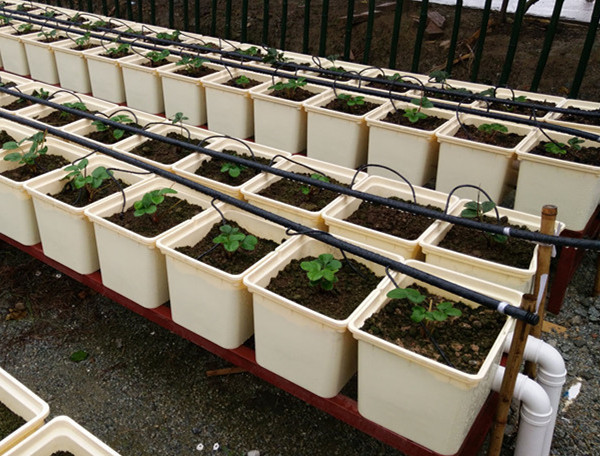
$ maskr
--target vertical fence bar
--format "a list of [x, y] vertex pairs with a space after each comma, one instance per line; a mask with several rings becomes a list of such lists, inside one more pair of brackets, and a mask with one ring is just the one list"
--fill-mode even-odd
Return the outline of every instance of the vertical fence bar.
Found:
[[226, 2], [225, 9], [225, 38], [230, 40], [231, 36], [231, 24], [232, 6], [232, 2], [231, 0], [227, 0]]
[[269, 40], [268, 41], [269, 19], [269, 0], [264, 0], [263, 3], [263, 25], [262, 40], [262, 44], [267, 44]]
[[344, 52], [343, 56], [345, 60], [349, 60], [350, 56], [351, 44], [351, 40], [353, 24], [354, 8], [355, 4], [355, 0], [349, 0], [348, 2], [347, 15], [345, 28]]
[[182, 8], [183, 16], [183, 26], [184, 30], [188, 31], [189, 29], [189, 10], [188, 12], [189, 6], [189, 1], [187, 0], [183, 0]]
[[286, 38], [287, 28], [288, 0], [282, 0], [281, 26], [280, 45], [280, 49], [285, 49]]
[[83, 0], [78, 0], [77, 5], [78, 5], [77, 8], [79, 11], [83, 11]]
[[303, 53], [308, 54], [309, 52], [309, 40], [310, 18], [310, 10], [311, 0], [305, 0], [304, 17], [303, 43], [302, 50]]
[[88, 0], [87, 3], [87, 11], [91, 13], [93, 12], [93, 2], [92, 0]]
[[479, 69], [485, 41], [486, 37], [489, 18], [491, 8], [492, 0], [486, 0], [486, 2], [482, 14], [482, 21], [478, 39], [475, 48], [475, 54], [471, 74], [471, 81], [476, 81], [478, 76]]
[[368, 17], [366, 33], [365, 40], [365, 45], [362, 62], [363, 64], [367, 64], [369, 60], [371, 47], [373, 30], [375, 14], [375, 0], [369, 0], [368, 9]]
[[217, 8], [217, 0], [212, 0], [211, 13], [211, 27], [210, 32], [211, 36], [215, 37], [216, 35], [216, 28]]
[[421, 10], [419, 24], [415, 41], [414, 48], [412, 66], [412, 72], [418, 72], [419, 66], [420, 56], [424, 33], [426, 26], [429, 0], [422, 0]]
[[596, 0], [592, 14], [587, 34], [573, 82], [571, 86], [571, 90], [569, 94], [569, 98], [577, 98], [588, 63], [596, 34], [600, 17], [600, 0]]
[[169, 0], [168, 3], [169, 10], [168, 11], [168, 18], [169, 28], [173, 29], [174, 27], [174, 0]]
[[[133, 12], [131, 0], [126, 0], [126, 11], [127, 19], [129, 20], [133, 20]], [[138, 1], [140, 0], [136, 0]]]
[[155, 0], [150, 0], [150, 21], [152, 25], [156, 25], [156, 7]]
[[542, 49], [535, 72], [530, 89], [532, 91], [537, 91], [547, 60], [556, 33], [556, 29], [559, 21], [560, 15], [564, 2], [564, 0], [556, 0], [550, 23], [548, 27]]
[[247, 34], [248, 12], [248, 0], [243, 0], [242, 5], [241, 26], [241, 41], [246, 43], [247, 39]]
[[320, 41], [318, 55], [320, 56], [324, 56], [326, 52], [327, 31], [328, 27], [329, 0], [323, 0], [321, 19]]
[[102, 3], [102, 14], [106, 16], [108, 15], [108, 11], [107, 0], [102, 0], [101, 5]]
[[114, 16], [116, 17], [120, 17], [120, 5], [119, 0], [114, 0]]
[[69, 9], [74, 9], [74, 5], [73, 0], [68, 0]]
[[198, 0], [194, 0], [194, 32], [196, 33], [200, 33], [200, 1]]
[[513, 23], [510, 40], [507, 53], [500, 78], [497, 85], [501, 86], [506, 85], [510, 75], [515, 56], [522, 24], [526, 8], [526, 0], [519, 0]]
[[448, 58], [446, 68], [446, 73], [451, 74], [455, 56], [457, 40], [460, 27], [460, 23], [462, 10], [463, 2], [462, 0], [457, 0], [456, 4], [454, 20], [453, 29], [449, 48], [448, 53]]
[[145, 0], [136, 0], [137, 2], [137, 21], [141, 23], [142, 22], [144, 22], [143, 13], [143, 1]]
[[389, 68], [395, 68], [396, 66], [397, 51], [398, 45], [402, 14], [403, 6], [403, 0], [396, 0], [396, 6], [394, 18], [394, 22], [392, 35], [391, 42], [389, 64]]
[[57, 5], [58, 7], [62, 7], [62, 2], [61, 0], [57, 0], [56, 6]]

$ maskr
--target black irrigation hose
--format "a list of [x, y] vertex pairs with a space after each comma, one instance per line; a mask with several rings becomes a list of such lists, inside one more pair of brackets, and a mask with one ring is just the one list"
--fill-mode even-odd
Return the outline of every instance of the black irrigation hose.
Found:
[[[147, 131], [107, 119], [100, 119], [107, 125], [169, 144], [203, 153], [212, 157], [222, 159], [307, 184], [324, 188], [342, 194], [362, 199], [373, 203], [385, 205], [404, 211], [469, 227], [474, 229], [517, 238], [539, 243], [593, 250], [600, 250], [600, 241], [540, 234], [529, 231], [500, 226], [481, 222], [465, 218], [453, 216], [433, 210], [359, 191], [314, 179], [310, 177], [278, 169], [249, 160], [233, 156]], [[99, 119], [93, 114], [71, 108], [16, 91], [0, 87], [0, 93], [5, 93], [23, 98], [83, 117], [94, 120]], [[30, 125], [39, 130], [57, 131], [56, 135], [80, 144], [89, 144], [89, 141], [78, 136], [68, 134], [38, 122], [32, 121], [8, 112], [4, 117], [26, 125]]]
[[[251, 67], [244, 65], [244, 60], [262, 62], [262, 57], [248, 56], [239, 54], [235, 51], [224, 51], [190, 43], [180, 43], [170, 40], [152, 37], [141, 37], [137, 34], [100, 27], [97, 30], [103, 30], [104, 34], [90, 34], [94, 38], [106, 40], [106, 34], [110, 33], [135, 39], [140, 39], [167, 46], [177, 46], [197, 51], [209, 51], [226, 57], [231, 55], [244, 58], [240, 63], [211, 58], [207, 56], [202, 57], [209, 62], [269, 75], [278, 76], [278, 69]], [[580, 115], [588, 117], [600, 117], [600, 112], [545, 106], [532, 103], [492, 97], [479, 94], [465, 94], [465, 98], [475, 99], [490, 102], [498, 102], [510, 105], [533, 108], [541, 108], [545, 111]], [[494, 119], [526, 124], [532, 126], [537, 126], [538, 122], [517, 116], [463, 107], [443, 102], [432, 101], [433, 105], [437, 108], [473, 114]], [[80, 34], [91, 32], [82, 30], [77, 25], [65, 20], [53, 18], [12, 10], [3, 10], [19, 15], [28, 17], [30, 23], [45, 26], [50, 21], [67, 25], [66, 29], [62, 27], [55, 27], [59, 30], [65, 30]], [[384, 98], [380, 91], [360, 87], [341, 85], [335, 79], [331, 82], [312, 78], [308, 75], [301, 76], [286, 74], [288, 78], [293, 79], [303, 77], [310, 83], [351, 91]], [[352, 74], [352, 72], [341, 73], [321, 68], [311, 68], [310, 71], [316, 72], [335, 77], [346, 77], [368, 82], [382, 82], [376, 78]], [[571, 128], [551, 124], [547, 124], [546, 128], [600, 142], [600, 136]], [[420, 85], [396, 81], [387, 81], [389, 85], [408, 89], [423, 90]], [[432, 87], [427, 87], [427, 90], [435, 93], [456, 95], [456, 90]], [[410, 102], [414, 97], [406, 96], [396, 93], [388, 93], [387, 98]], [[144, 49], [155, 50], [156, 46], [139, 42], [119, 41], [124, 43], [133, 44]], [[287, 62], [284, 66], [295, 68], [295, 71], [306, 70], [304, 66]], [[187, 54], [183, 51], [170, 50], [171, 54], [178, 55]], [[39, 21], [30, 19], [39, 17]]]
[[19, 117], [7, 111], [0, 110], [0, 118], [14, 121], [38, 130], [44, 130], [51, 134], [123, 161], [129, 164], [152, 172], [157, 175], [202, 193], [253, 214], [271, 221], [294, 231], [304, 233], [308, 236], [335, 247], [435, 286], [496, 311], [523, 321], [529, 324], [536, 325], [539, 321], [538, 315], [514, 306], [503, 301], [497, 300], [401, 263], [336, 238], [329, 233], [315, 230], [225, 194], [132, 157], [127, 156], [106, 147], [98, 145], [94, 142], [33, 120]]

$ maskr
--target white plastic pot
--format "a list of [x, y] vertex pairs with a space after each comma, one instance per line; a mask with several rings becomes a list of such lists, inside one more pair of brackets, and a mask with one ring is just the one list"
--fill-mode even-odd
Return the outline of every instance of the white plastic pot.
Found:
[[[468, 374], [405, 349], [365, 332], [361, 328], [366, 320], [389, 302], [386, 293], [395, 287], [389, 283], [372, 304], [364, 308], [349, 321], [349, 329], [358, 341], [358, 411], [364, 417], [397, 433], [439, 454], [450, 455], [458, 451], [491, 390], [492, 381], [503, 351], [504, 340], [514, 325], [514, 320], [508, 319], [478, 372], [474, 374]], [[521, 295], [513, 290], [465, 276], [456, 272], [409, 260], [407, 265], [516, 306], [520, 304]], [[406, 287], [415, 282], [432, 293], [471, 305], [472, 303], [442, 290], [404, 275], [397, 275], [398, 287]]]
[[[89, 72], [86, 57], [83, 51], [73, 49], [78, 46], [71, 40], [54, 43], [51, 45], [53, 50], [56, 63], [59, 80], [61, 87], [83, 93], [91, 93], [92, 91]], [[98, 40], [90, 40], [90, 43], [99, 44]]]
[[18, 86], [30, 83], [32, 81], [29, 79], [25, 78], [9, 73], [2, 71], [0, 71], [0, 81], [3, 83], [7, 83], [14, 82]]
[[[454, 225], [447, 222], [440, 222], [438, 229], [434, 232], [430, 233], [419, 242], [428, 263], [498, 284], [502, 286], [526, 293], [531, 289], [537, 268], [537, 255], [538, 245], [534, 249], [529, 267], [522, 269], [493, 262], [440, 247], [438, 245]], [[499, 217], [508, 217], [509, 223], [520, 226], [525, 225], [532, 231], [540, 230], [541, 217], [525, 213], [498, 207]], [[460, 200], [449, 213], [458, 217], [468, 200]], [[556, 221], [556, 231], [557, 236], [564, 228], [564, 224]], [[496, 216], [492, 211], [489, 216]]]
[[[36, 80], [51, 84], [57, 84], [59, 81], [56, 62], [54, 56], [54, 52], [51, 43], [45, 43], [41, 41], [45, 37], [34, 34], [23, 37], [23, 42], [25, 49], [31, 77]], [[64, 32], [57, 31], [59, 37]], [[64, 41], [66, 38], [56, 42]], [[46, 30], [52, 30], [51, 28]]]
[[0, 52], [2, 56], [3, 70], [25, 76], [29, 75], [30, 71], [27, 59], [23, 38], [28, 37], [35, 37], [40, 29], [32, 33], [23, 35], [15, 35], [18, 27], [23, 22], [13, 22], [11, 26], [0, 28]]
[[[494, 87], [486, 85], [473, 83], [459, 80], [447, 79], [445, 84], [442, 88], [442, 84], [431, 80], [425, 84], [426, 88], [444, 89], [445, 90], [464, 89], [470, 91], [471, 93], [465, 93], [463, 98], [460, 103], [461, 106], [469, 106], [473, 105], [474, 101], [468, 101], [467, 98], [471, 95], [478, 94]], [[457, 105], [458, 101], [453, 101], [440, 98], [436, 98], [435, 94], [430, 94], [428, 97], [431, 101], [436, 102], [436, 101], [447, 104], [453, 105]], [[410, 93], [414, 93], [415, 97], [420, 98], [423, 94], [422, 90], [415, 89]], [[462, 95], [459, 91], [458, 95]]]
[[[252, 296], [241, 280], [253, 270], [260, 269], [272, 259], [276, 252], [272, 252], [240, 274], [231, 274], [176, 251], [175, 248], [194, 245], [205, 237], [215, 224], [220, 224], [222, 220], [221, 215], [212, 208], [196, 219], [157, 241], [158, 248], [166, 255], [171, 313], [174, 322], [222, 347], [229, 349], [237, 348], [254, 333], [252, 306]], [[241, 226], [244, 233], [271, 240], [279, 243], [286, 238], [285, 228], [261, 218], [229, 206], [224, 206], [221, 211], [226, 220], [232, 221]]]
[[120, 64], [120, 59], [114, 59], [101, 55], [106, 53], [106, 49], [102, 46], [83, 51], [85, 58], [87, 61], [92, 92], [94, 96], [109, 101], [116, 103], [122, 103], [126, 101], [125, 90], [122, 71]]
[[[30, 82], [19, 86], [18, 89], [14, 88], [8, 88], [8, 89], [18, 93], [20, 92], [27, 95], [32, 95], [34, 91], [40, 92], [41, 88], [51, 94], [58, 91], [56, 87], [49, 85], [30, 81]], [[19, 96], [15, 96], [4, 93], [0, 93], [0, 108], [3, 108], [20, 98]], [[23, 108], [19, 108], [15, 110], [6, 110], [15, 113], [20, 113], [24, 109], [32, 105], [24, 104]], [[57, 102], [65, 95], [62, 93], [51, 99], [52, 102]], [[37, 104], [39, 106], [43, 105]]]
[[0, 402], [14, 413], [24, 419], [26, 423], [7, 436], [0, 440], [0, 454], [3, 454], [41, 427], [49, 413], [49, 408], [48, 404], [4, 370], [0, 368]]
[[[183, 122], [190, 125], [203, 125], [207, 122], [205, 89], [203, 83], [204, 77], [198, 78], [194, 78], [176, 73], [183, 67], [173, 63], [157, 69], [160, 76], [164, 98], [164, 109], [166, 118], [170, 118], [178, 112], [182, 112], [188, 119]], [[223, 70], [223, 66], [206, 62], [203, 66], [219, 71]]]
[[[349, 168], [355, 168], [367, 162], [368, 129], [365, 119], [369, 113], [362, 115], [351, 115], [322, 107], [337, 97], [333, 91], [327, 91], [304, 102], [303, 105], [307, 112], [307, 156], [313, 158]], [[385, 103], [384, 99], [364, 95], [364, 101], [374, 103], [378, 105]], [[344, 93], [338, 90], [337, 95]]]
[[[75, 207], [55, 199], [51, 196], [60, 192], [68, 181], [63, 179], [69, 172], [62, 170], [56, 170], [28, 181], [24, 184], [25, 189], [32, 197], [43, 249], [46, 256], [55, 260], [81, 274], [89, 274], [99, 269], [99, 264], [94, 233], [93, 225], [84, 215], [84, 210], [93, 206]], [[129, 170], [135, 172], [144, 172], [142, 170], [106, 156], [98, 156], [89, 158], [88, 174], [98, 167], [103, 166], [108, 169], [115, 168], [113, 176], [131, 186], [150, 177], [149, 175], [128, 173], [120, 170]]]
[[119, 456], [119, 454], [70, 418], [65, 416], [58, 416], [45, 425], [35, 433], [5, 454], [5, 456], [47, 456], [59, 451], [67, 451], [78, 456]]
[[[249, 90], [254, 103], [254, 139], [258, 143], [293, 153], [301, 152], [306, 149], [307, 125], [307, 114], [303, 107], [303, 102], [299, 102], [277, 97], [270, 95], [273, 90], [269, 88], [278, 82], [287, 82], [287, 79], [277, 78]], [[301, 89], [310, 91], [316, 95], [327, 90], [325, 87], [308, 84]]]
[[[495, 98], [511, 100], [518, 97], [525, 96], [528, 103], [545, 102], [555, 103], [555, 107], [560, 107], [565, 103], [565, 98], [530, 92], [517, 90], [513, 90], [506, 88], [497, 88], [496, 91]], [[475, 103], [472, 107], [488, 111], [524, 118], [532, 118], [531, 111], [526, 115], [512, 112], [490, 109], [487, 102], [482, 100]], [[556, 112], [544, 112], [536, 111], [536, 119], [545, 122], [560, 116], [560, 114]]]
[[[261, 180], [261, 178], [269, 173], [260, 173], [243, 183], [234, 186], [195, 174], [195, 171], [204, 163], [213, 159], [209, 155], [194, 153], [174, 164], [172, 169], [175, 173], [206, 186], [214, 189], [239, 199], [244, 199], [241, 189], [246, 185], [250, 185]], [[254, 143], [246, 143], [247, 147], [238, 141], [231, 139], [223, 139], [208, 146], [209, 149], [219, 151], [228, 150], [232, 150], [251, 161], [252, 157], [248, 148], [250, 148], [257, 158], [264, 158], [270, 160], [276, 156], [290, 157], [291, 154]], [[281, 164], [286, 162], [281, 158], [277, 158], [273, 164]]]
[[[388, 114], [397, 110], [402, 111], [406, 109], [418, 108], [413, 103], [393, 102], [393, 104], [389, 102], [366, 116], [366, 123], [369, 128], [368, 151], [368, 163], [387, 166], [399, 172], [414, 185], [423, 185], [435, 176], [437, 166], [439, 145], [435, 134], [444, 127], [445, 123], [433, 130], [424, 130], [418, 127], [418, 123], [413, 127], [395, 124], [383, 120]], [[424, 108], [420, 110], [426, 115], [451, 120], [454, 116], [453, 112], [432, 108]], [[382, 168], [372, 167], [367, 169], [367, 173], [398, 179], [396, 175]]]
[[[264, 266], [251, 272], [243, 280], [253, 296], [256, 360], [259, 365], [293, 382], [319, 396], [330, 397], [337, 395], [344, 385], [356, 371], [356, 342], [346, 327], [350, 319], [377, 297], [380, 287], [384, 286], [389, 279], [385, 278], [348, 317], [342, 320], [336, 320], [309, 309], [266, 289], [270, 280], [292, 260], [329, 253], [338, 259], [342, 258], [340, 251], [318, 241], [304, 237], [298, 237], [284, 243], [276, 255]], [[385, 268], [349, 254], [348, 257], [367, 265], [372, 271], [381, 276], [385, 276]], [[401, 257], [374, 250], [388, 257], [401, 261]], [[299, 270], [299, 274], [305, 275], [305, 271]], [[373, 251], [372, 247], [362, 246]]]
[[[564, 115], [559, 115], [558, 117], [548, 120], [549, 123], [561, 125], [567, 127], [590, 132], [600, 134], [600, 125], [592, 125], [569, 121], [564, 120]], [[560, 106], [565, 109], [576, 108], [584, 111], [594, 111], [600, 109], [600, 103], [581, 100], [568, 99]]]
[[[459, 121], [455, 119], [447, 124], [436, 133], [440, 143], [436, 184], [436, 191], [449, 192], [457, 186], [464, 184], [471, 184], [483, 188], [494, 202], [500, 203], [505, 195], [516, 183], [516, 152], [524, 140], [511, 149], [479, 142], [453, 137], [460, 127]], [[477, 126], [492, 122], [488, 119], [474, 116], [460, 116], [463, 124]], [[525, 136], [530, 132], [531, 128], [523, 125], [507, 123], [501, 123], [508, 128], [509, 132]], [[478, 190], [467, 188], [458, 190], [455, 194], [460, 197], [477, 200]]]
[[[517, 157], [519, 161], [519, 172], [515, 202], [515, 209], [529, 213], [539, 213], [544, 204], [552, 204], [558, 207], [558, 216], [565, 224], [568, 229], [576, 231], [583, 230], [600, 203], [600, 167], [572, 162], [562, 159], [560, 155], [555, 158], [538, 155], [527, 152], [541, 142], [549, 140], [541, 133], [535, 130], [526, 140], [522, 149], [517, 151]], [[553, 140], [566, 144], [573, 136], [552, 132], [546, 132]], [[598, 142], [586, 141], [580, 145], [586, 147], [598, 147]]]
[[[323, 211], [322, 215], [330, 233], [336, 236], [341, 236], [397, 254], [405, 258], [418, 258], [422, 257], [419, 241], [438, 228], [438, 222], [433, 220], [431, 225], [416, 239], [408, 240], [358, 225], [344, 220], [355, 212], [363, 201], [360, 199], [344, 195], [339, 197]], [[412, 192], [407, 184], [377, 176], [369, 176], [354, 187], [355, 190], [384, 197], [396, 197], [406, 200], [413, 201]], [[414, 187], [418, 205], [431, 205], [444, 209], [449, 195], [419, 187]], [[459, 198], [453, 196], [450, 200], [449, 211], [457, 204]]]
[[236, 79], [243, 75], [250, 79], [262, 82], [270, 80], [269, 76], [236, 69], [232, 69], [206, 76], [203, 80], [206, 98], [208, 128], [213, 131], [230, 135], [242, 139], [248, 138], [254, 135], [254, 125], [253, 102], [248, 89], [227, 86], [223, 84], [233, 78]]
[[[40, 242], [39, 234], [32, 201], [24, 186], [29, 181], [17, 182], [0, 175], [0, 205], [3, 209], [0, 213], [0, 232], [18, 242], [24, 245], [34, 245]], [[54, 138], [48, 138], [46, 142], [48, 149], [48, 154], [60, 155], [71, 161], [90, 153], [90, 151], [58, 140]], [[5, 161], [4, 156], [13, 151], [5, 151], [0, 154], [0, 173], [21, 166], [14, 162]], [[16, 127], [8, 130], [15, 139], [19, 140], [32, 135], [36, 132]]]
[[[101, 201], [84, 211], [85, 215], [93, 222], [96, 238], [103, 285], [146, 308], [157, 308], [169, 299], [165, 259], [156, 246], [157, 239], [175, 229], [178, 225], [152, 238], [145, 237], [103, 219], [121, 211], [123, 206], [123, 196], [116, 194]], [[168, 187], [175, 189], [178, 193], [172, 196], [184, 199], [205, 209], [210, 207], [210, 198], [183, 186], [161, 178], [154, 178], [125, 190], [126, 199], [125, 210], [129, 208], [147, 192]]]
[[[261, 175], [257, 180], [247, 183], [241, 187], [241, 192], [245, 199], [252, 204], [275, 213], [306, 226], [326, 231], [327, 227], [323, 219], [322, 214], [335, 200], [330, 203], [320, 210], [316, 211], [311, 211], [272, 199], [258, 194], [263, 190], [282, 178], [275, 175]], [[291, 159], [295, 162], [283, 163], [277, 167], [286, 171], [303, 174], [311, 174], [317, 171], [344, 184], [350, 184], [356, 172], [349, 169], [306, 157], [295, 156]], [[355, 179], [355, 185], [367, 177], [366, 173], [360, 172]]]

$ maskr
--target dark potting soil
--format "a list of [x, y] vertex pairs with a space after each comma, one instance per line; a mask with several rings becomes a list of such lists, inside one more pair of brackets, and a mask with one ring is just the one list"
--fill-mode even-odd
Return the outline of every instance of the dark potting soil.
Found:
[[28, 34], [32, 34], [41, 30], [39, 29], [32, 29], [28, 30], [19, 30], [13, 33], [12, 34], [12, 35], [19, 36]]
[[233, 78], [224, 83], [224, 85], [233, 87], [246, 90], [261, 84], [262, 83], [258, 81], [253, 79], [248, 78], [248, 82], [246, 83], [240, 84], [236, 83], [237, 78]]
[[64, 36], [53, 36], [55, 37], [50, 37], [39, 40], [39, 42], [44, 43], [52, 43], [57, 41], [66, 39], [68, 37]]
[[444, 89], [455, 93], [441, 93], [425, 90], [424, 96], [428, 98], [451, 101], [456, 102], [463, 103], [472, 103], [476, 99], [468, 95], [473, 95], [472, 91], [466, 89], [452, 88], [446, 86]]
[[542, 142], [528, 152], [535, 154], [557, 159], [583, 164], [595, 166], [600, 166], [600, 147], [583, 147], [578, 150], [571, 148], [568, 149], [566, 154], [557, 154], [550, 152], [545, 149], [545, 145], [549, 142]]
[[523, 140], [525, 136], [514, 133], [503, 133], [498, 131], [491, 133], [482, 132], [475, 125], [470, 125], [462, 124], [461, 126], [454, 135], [457, 138], [465, 139], [506, 148], [513, 148]]
[[[319, 211], [336, 198], [339, 194], [330, 190], [304, 184], [300, 182], [283, 178], [278, 180], [258, 193], [260, 195], [269, 198], [309, 211]], [[342, 186], [347, 186], [340, 182], [330, 178], [330, 183]], [[310, 188], [310, 192], [307, 194], [302, 193], [302, 188]], [[311, 176], [307, 173], [294, 173], [305, 176]]]
[[[113, 133], [114, 129], [109, 126], [107, 130], [99, 131], [94, 131], [87, 134], [84, 136], [86, 137], [105, 144], [113, 144], [134, 135], [134, 133], [128, 131], [124, 131], [124, 134], [118, 139], [114, 137]], [[141, 125], [133, 123], [128, 124], [128, 126], [141, 129], [142, 127]]]
[[[12, 111], [20, 109], [36, 104], [35, 102], [21, 98], [20, 98], [10, 103], [1, 107], [5, 109]], [[31, 94], [31, 96], [46, 100], [49, 99], [45, 96], [41, 96], [39, 90], [34, 90]]]
[[420, 119], [416, 122], [411, 122], [405, 114], [405, 110], [397, 110], [389, 113], [387, 115], [382, 121], [404, 126], [421, 129], [422, 130], [431, 131], [436, 129], [440, 126], [448, 121], [448, 119], [441, 118], [430, 115], [423, 119]]
[[[194, 150], [152, 139], [144, 142], [130, 151], [131, 153], [165, 164], [171, 164], [195, 152]], [[174, 132], [169, 132], [166, 137], [199, 146], [202, 142], [202, 140], [193, 138], [191, 139], [184, 135]]]
[[98, 44], [87, 43], [87, 44], [82, 45], [78, 45], [72, 48], [71, 49], [79, 51], [82, 51], [95, 48], [99, 46]]
[[574, 107], [568, 107], [568, 109], [581, 112], [581, 114], [562, 114], [559, 119], [560, 121], [575, 122], [587, 125], [600, 125], [600, 116], [593, 117], [591, 116], [586, 116], [585, 113], [593, 113], [600, 114], [600, 109], [591, 110], [587, 110]]
[[[428, 330], [433, 333], [433, 337], [452, 364], [459, 370], [471, 374], [476, 374], [479, 370], [506, 321], [506, 317], [497, 312], [481, 306], [473, 309], [461, 302], [450, 301], [463, 313], [460, 317], [450, 317], [442, 322], [430, 323]], [[439, 352], [431, 341], [424, 333], [420, 324], [416, 323], [410, 318], [414, 304], [407, 299], [393, 299], [379, 311], [366, 320], [362, 328], [366, 332], [394, 344], [444, 364], [446, 364]], [[424, 288], [412, 284], [407, 288], [414, 288], [427, 297], [423, 303], [423, 307], [431, 305], [435, 308], [439, 303], [450, 300], [434, 294], [428, 294]]]
[[[215, 158], [210, 159], [205, 161], [194, 171], [194, 174], [201, 176], [232, 186], [237, 186], [241, 185], [260, 173], [260, 170], [240, 165], [242, 169], [240, 173], [237, 177], [232, 177], [227, 171], [222, 173], [221, 169], [228, 161]], [[248, 155], [238, 153], [232, 150], [221, 150], [222, 153], [254, 161], [260, 164], [269, 165], [272, 160], [256, 156], [254, 158]]]
[[241, 233], [254, 235], [258, 240], [254, 250], [249, 251], [239, 248], [234, 252], [229, 252], [221, 245], [217, 245], [212, 240], [221, 234], [220, 230], [221, 222], [216, 223], [205, 237], [193, 246], [186, 246], [177, 248], [176, 250], [195, 259], [234, 275], [242, 273], [269, 253], [277, 248], [279, 244], [273, 241], [256, 236], [256, 233], [248, 232], [234, 222], [229, 221], [225, 222], [233, 228], [238, 228]]
[[185, 67], [179, 70], [175, 71], [176, 74], [184, 75], [189, 77], [196, 78], [200, 78], [205, 76], [216, 72], [216, 70], [203, 66], [201, 66], [196, 68], [192, 67]]
[[110, 53], [109, 52], [101, 53], [100, 56], [112, 59], [118, 59], [127, 56], [132, 55], [132, 53], [127, 50], [122, 50], [122, 51]]
[[346, 260], [341, 259], [342, 267], [336, 274], [338, 281], [334, 283], [333, 289], [328, 291], [317, 285], [311, 287], [305, 271], [301, 269], [301, 262], [315, 260], [315, 257], [306, 257], [299, 260], [293, 260], [270, 281], [266, 288], [269, 290], [312, 310], [337, 320], [346, 319], [356, 308], [377, 286], [382, 278], [374, 273], [364, 265], [352, 259]]
[[23, 418], [18, 415], [14, 413], [6, 406], [0, 402], [0, 441], [22, 426], [26, 424], [26, 422]]
[[6, 132], [6, 130], [1, 130], [0, 133], [0, 146], [7, 142], [14, 141], [16, 140], [11, 136], [11, 135]]
[[82, 119], [83, 117], [78, 115], [69, 113], [64, 111], [54, 110], [52, 112], [44, 117], [34, 119], [52, 126], [59, 127], [69, 124], [78, 120]]
[[[424, 216], [403, 211], [380, 204], [363, 201], [358, 208], [348, 217], [345, 220], [352, 223], [408, 240], [416, 240], [435, 220]], [[439, 208], [431, 205], [424, 206], [420, 205], [418, 206], [442, 212]], [[393, 197], [389, 199], [405, 202], [403, 203], [415, 204], [411, 201]]]
[[175, 197], [165, 196], [164, 201], [157, 206], [157, 211], [153, 214], [136, 217], [134, 214], [135, 210], [133, 206], [128, 209], [124, 213], [118, 212], [105, 219], [122, 227], [146, 237], [153, 237], [191, 218], [204, 210], [201, 206], [187, 202], [186, 200]]
[[168, 59], [165, 58], [158, 61], [150, 60], [141, 64], [142, 66], [150, 68], [155, 68], [163, 66], [169, 63], [170, 63]]
[[361, 116], [378, 107], [380, 105], [366, 101], [362, 104], [358, 105], [349, 106], [346, 100], [336, 98], [323, 106], [323, 108], [337, 111], [357, 116]]
[[[525, 115], [530, 116], [532, 113], [532, 108], [523, 106], [513, 105], [508, 104], [500, 102], [493, 102], [489, 104], [489, 109], [494, 110], [512, 113]], [[527, 98], [524, 102], [530, 103], [543, 106], [555, 107], [557, 103], [543, 101], [531, 100]], [[536, 107], [535, 112], [537, 117], [541, 117], [545, 115], [548, 111], [547, 109]], [[486, 109], [488, 109], [487, 103], [483, 107]]]
[[65, 166], [69, 164], [69, 161], [62, 156], [49, 154], [44, 154], [35, 159], [35, 166], [23, 165], [14, 169], [2, 172], [1, 175], [5, 177], [18, 182], [22, 182], [48, 172]]
[[204, 50], [197, 50], [198, 54], [206, 54], [211, 52], [211, 50], [218, 50], [222, 49], [218, 44], [212, 43], [208, 42], [210, 43], [198, 43], [197, 46], [201, 46], [210, 49]]
[[94, 189], [91, 194], [87, 186], [79, 189], [73, 189], [70, 182], [66, 183], [60, 192], [52, 195], [47, 194], [60, 201], [75, 207], [83, 207], [123, 189], [127, 188], [129, 185], [118, 179], [116, 184], [112, 179], [108, 179], [98, 189]]
[[[533, 243], [520, 239], [509, 237], [505, 243], [501, 243], [493, 240], [490, 234], [464, 226], [454, 225], [448, 232], [439, 244], [439, 247], [451, 250], [479, 258], [513, 267], [524, 269], [528, 269], [530, 264], [535, 246]], [[509, 224], [503, 216], [500, 220], [500, 225], [529, 231], [529, 227]], [[495, 218], [484, 216], [482, 221], [491, 224], [499, 224]]]
[[12, 88], [17, 86], [17, 83], [13, 82], [8, 82], [4, 83], [0, 82], [0, 87], [7, 88]]
[[[371, 82], [367, 84], [368, 88], [373, 88], [381, 90], [388, 92], [400, 93], [404, 93], [408, 91], [408, 89], [403, 87], [397, 86], [390, 83], [391, 82], [386, 76], [382, 75], [378, 75], [373, 78], [380, 80], [382, 82]], [[411, 82], [410, 80], [406, 82]]]
[[74, 454], [68, 451], [58, 451], [53, 453], [49, 456], [75, 456]]
[[328, 68], [322, 67], [322, 69], [334, 72], [336, 73], [334, 74], [318, 73], [318, 77], [326, 79], [334, 80], [338, 82], [347, 82], [351, 80], [350, 78], [342, 76], [343, 74], [349, 72], [342, 66], [337, 67], [333, 66]]
[[297, 88], [293, 90], [287, 89], [277, 90], [273, 90], [268, 94], [274, 97], [285, 99], [298, 102], [304, 101], [311, 97], [315, 96], [316, 94], [307, 90], [301, 88]]

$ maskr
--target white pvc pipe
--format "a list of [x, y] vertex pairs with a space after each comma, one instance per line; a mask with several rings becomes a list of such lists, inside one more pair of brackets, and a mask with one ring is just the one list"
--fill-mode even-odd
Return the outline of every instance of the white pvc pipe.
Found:
[[[537, 383], [539, 383], [549, 397], [553, 412], [551, 418], [544, 441], [542, 448], [541, 456], [549, 456], [553, 434], [563, 386], [566, 381], [566, 377], [567, 373], [564, 360], [558, 351], [553, 347], [541, 340], [533, 336], [529, 336], [524, 351], [524, 359], [538, 364]], [[512, 332], [507, 338], [504, 347], [505, 352], [509, 351], [512, 340]]]
[[[522, 401], [521, 412], [521, 417], [514, 455], [515, 456], [543, 456], [543, 443], [544, 443], [553, 412], [548, 395], [540, 385], [523, 374], [518, 374], [513, 395], [513, 398]], [[499, 366], [494, 377], [492, 385], [493, 390], [499, 392], [501, 388], [503, 376], [505, 371], [505, 367]]]

